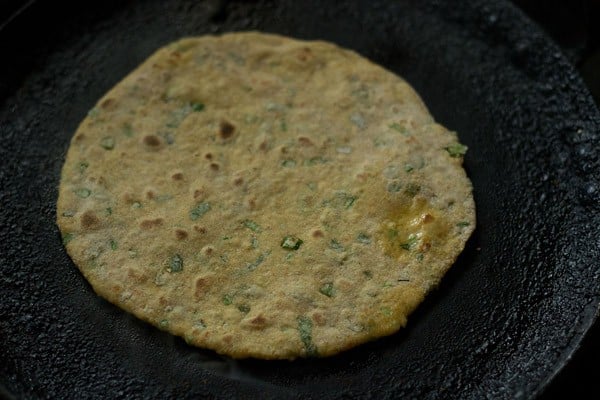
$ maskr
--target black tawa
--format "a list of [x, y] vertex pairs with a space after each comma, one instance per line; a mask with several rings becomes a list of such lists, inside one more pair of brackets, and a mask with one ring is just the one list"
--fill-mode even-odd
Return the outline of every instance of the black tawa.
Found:
[[[599, 148], [600, 116], [576, 72], [554, 44], [516, 8], [506, 1], [231, 1], [108, 1], [102, 2], [35, 2], [0, 30], [0, 162], [0, 393], [14, 398], [149, 398], [172, 399], [201, 398], [402, 398], [493, 399], [531, 398], [538, 395], [573, 354], [598, 313], [600, 300], [600, 171]], [[409, 319], [408, 327], [393, 335], [326, 359], [287, 361], [234, 360], [193, 347], [134, 318], [96, 296], [67, 255], [54, 222], [59, 175], [69, 141], [78, 124], [99, 97], [160, 46], [183, 36], [253, 29], [304, 39], [324, 39], [354, 50], [406, 78], [417, 89], [437, 120], [459, 133], [461, 141], [470, 147], [464, 163], [473, 184], [479, 224], [467, 247], [440, 285]]]

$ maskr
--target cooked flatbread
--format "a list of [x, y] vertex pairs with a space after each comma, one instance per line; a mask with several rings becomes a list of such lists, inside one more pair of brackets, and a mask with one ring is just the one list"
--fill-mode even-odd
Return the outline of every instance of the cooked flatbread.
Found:
[[407, 322], [407, 318], [453, 263], [476, 225], [472, 187], [461, 165], [466, 148], [458, 142], [456, 134], [435, 123], [415, 91], [402, 79], [353, 52], [325, 42], [297, 40], [263, 33], [235, 33], [183, 39], [161, 48], [98, 101], [74, 134], [62, 172], [57, 209], [57, 222], [69, 255], [100, 296], [159, 328], [183, 337], [189, 343], [237, 358], [292, 359], [299, 357], [327, 356], [399, 330]]

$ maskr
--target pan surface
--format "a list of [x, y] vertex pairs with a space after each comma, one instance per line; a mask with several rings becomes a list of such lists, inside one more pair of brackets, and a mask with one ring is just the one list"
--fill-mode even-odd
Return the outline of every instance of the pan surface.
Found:
[[[596, 317], [600, 300], [600, 175], [600, 116], [577, 74], [557, 48], [523, 14], [505, 1], [284, 1], [201, 2], [180, 0], [133, 2], [50, 2], [35, 4], [0, 32], [4, 57], [0, 67], [0, 296], [0, 390], [21, 398], [221, 398], [244, 397], [275, 398], [531, 398], [539, 393], [568, 359]], [[474, 185], [478, 227], [463, 253], [439, 286], [409, 319], [408, 327], [398, 333], [327, 359], [288, 361], [233, 360], [197, 349], [130, 316], [97, 297], [66, 254], [54, 221], [59, 173], [69, 141], [80, 120], [102, 94], [159, 47], [182, 36], [253, 29], [305, 39], [324, 39], [355, 50], [407, 79], [416, 88], [438, 121], [459, 133], [461, 141], [470, 147], [464, 164]], [[34, 41], [24, 36], [34, 25], [42, 33]]]

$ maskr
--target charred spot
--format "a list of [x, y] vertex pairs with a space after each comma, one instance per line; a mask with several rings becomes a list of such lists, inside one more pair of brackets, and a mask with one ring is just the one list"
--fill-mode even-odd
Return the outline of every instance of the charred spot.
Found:
[[315, 312], [314, 314], [313, 312], [312, 319], [315, 321], [318, 326], [324, 326], [326, 323], [326, 319], [321, 313]]
[[219, 134], [222, 139], [226, 140], [231, 138], [235, 132], [235, 126], [229, 122], [227, 121], [221, 121], [219, 127]]
[[147, 282], [148, 278], [147, 274], [139, 273], [133, 269], [129, 269], [127, 273], [128, 277], [135, 282], [139, 283], [143, 283]]
[[265, 317], [261, 314], [251, 319], [250, 322], [252, 325], [259, 326], [263, 326], [265, 325], [267, 321]]
[[316, 238], [319, 238], [324, 236], [324, 234], [320, 229], [316, 229], [312, 231], [312, 236]]
[[161, 145], [162, 141], [161, 140], [158, 136], [154, 135], [145, 135], [143, 139], [143, 143], [147, 146], [153, 148], [157, 148]]
[[298, 52], [297, 56], [298, 60], [302, 61], [304, 62], [308, 60], [312, 57], [312, 53], [310, 49], [311, 48], [305, 47]]
[[148, 190], [146, 193], [146, 195], [147, 199], [151, 200], [152, 199], [155, 197], [155, 192], [151, 190]]
[[80, 133], [75, 136], [75, 141], [78, 142], [79, 142], [85, 139], [87, 137], [83, 134], [85, 133]]
[[244, 179], [242, 177], [238, 177], [234, 179], [234, 182], [233, 180], [234, 185], [239, 186], [243, 184], [244, 183]]
[[100, 105], [100, 107], [104, 109], [108, 109], [110, 108], [116, 104], [116, 100], [112, 98], [107, 98], [109, 99], [105, 99]]
[[210, 169], [214, 171], [218, 171], [220, 167], [218, 163], [211, 163], [210, 165]]
[[201, 189], [195, 189], [193, 195], [195, 200], [199, 200], [204, 197], [204, 191]]
[[213, 157], [212, 153], [206, 153], [204, 157], [208, 160], [212, 160], [213, 158]]
[[206, 278], [198, 278], [195, 283], [195, 285], [194, 296], [198, 299], [202, 298], [206, 292], [206, 290], [208, 286], [208, 282]]
[[197, 233], [201, 234], [205, 234], [206, 232], [206, 228], [198, 225], [194, 225], [194, 229]]
[[224, 342], [229, 345], [231, 344], [233, 340], [233, 336], [228, 334], [228, 335], [223, 336], [223, 342]]
[[150, 229], [154, 228], [161, 225], [164, 222], [162, 218], [157, 218], [155, 219], [151, 219], [145, 220], [140, 223], [140, 227], [147, 230]]
[[300, 137], [298, 137], [298, 141], [301, 145], [306, 146], [312, 146], [313, 144], [313, 143], [309, 138], [302, 136]]
[[180, 229], [176, 229], [175, 231], [175, 235], [178, 240], [183, 240], [187, 238], [188, 236], [188, 234], [186, 230]]
[[82, 216], [81, 217], [81, 225], [83, 229], [93, 229], [97, 227], [100, 223], [100, 221], [93, 211], [89, 210], [85, 212], [84, 212]]
[[424, 223], [428, 223], [433, 221], [434, 219], [434, 217], [430, 214], [426, 214], [422, 216], [422, 222]]
[[184, 178], [183, 174], [180, 172], [176, 172], [178, 173], [175, 173], [171, 176], [172, 180], [179, 181], [183, 180]]
[[263, 151], [267, 151], [269, 147], [269, 145], [267, 141], [265, 140], [259, 144], [259, 150]]

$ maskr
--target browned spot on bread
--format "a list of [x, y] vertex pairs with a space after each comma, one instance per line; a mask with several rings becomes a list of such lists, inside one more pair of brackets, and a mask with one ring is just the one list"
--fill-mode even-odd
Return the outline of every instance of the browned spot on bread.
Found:
[[158, 136], [154, 135], [145, 135], [142, 140], [144, 144], [150, 148], [157, 149], [162, 143], [161, 139]]
[[304, 62], [306, 61], [313, 57], [312, 52], [309, 47], [304, 47], [306, 48], [302, 48], [297, 54], [298, 61], [299, 60]]
[[244, 180], [242, 177], [238, 177], [236, 178], [235, 178], [233, 182], [235, 184], [233, 185], [239, 186], [243, 184]]
[[262, 151], [267, 151], [269, 148], [269, 143], [265, 140], [266, 141], [262, 141], [259, 145], [259, 149]]
[[201, 200], [203, 198], [205, 193], [203, 189], [196, 189], [193, 195], [195, 200]]
[[431, 244], [428, 242], [426, 242], [422, 244], [419, 249], [422, 252], [427, 252], [431, 248]]
[[253, 198], [251, 198], [247, 200], [248, 208], [251, 209], [255, 209], [256, 207], [256, 200]]
[[193, 227], [195, 231], [199, 233], [200, 234], [205, 234], [206, 232], [206, 228], [198, 225], [194, 225]]
[[204, 278], [198, 278], [195, 283], [194, 293], [194, 297], [199, 300], [199, 299], [203, 298], [207, 291], [208, 285], [208, 279]]
[[211, 153], [207, 153], [206, 152], [205, 157], [207, 160], [211, 160], [213, 159], [213, 155]]
[[101, 108], [106, 109], [115, 108], [113, 107], [116, 103], [116, 100], [112, 98], [107, 98], [109, 99], [105, 99], [100, 105]]
[[214, 171], [218, 171], [220, 167], [218, 163], [211, 163], [210, 165], [210, 169]]
[[308, 137], [307, 137], [302, 136], [298, 137], [298, 142], [303, 146], [311, 146], [315, 145], [313, 143]]
[[229, 122], [224, 120], [220, 122], [219, 129], [219, 135], [222, 139], [226, 140], [229, 139], [234, 135], [235, 131], [235, 126]]
[[434, 217], [430, 214], [424, 214], [422, 217], [422, 222], [424, 223], [428, 223], [433, 221], [434, 219]]
[[323, 326], [325, 325], [327, 321], [325, 317], [320, 313], [318, 312], [314, 312], [312, 315], [312, 319], [315, 321], [318, 326]]
[[146, 195], [147, 199], [151, 199], [150, 200], [154, 198], [155, 197], [155, 193], [152, 189], [146, 191]]
[[183, 240], [187, 238], [188, 236], [188, 234], [186, 230], [180, 229], [176, 229], [175, 231], [175, 235], [178, 240]]
[[81, 225], [84, 230], [90, 230], [96, 228], [100, 225], [100, 221], [99, 219], [92, 210], [87, 210], [89, 211], [84, 212], [81, 217]]
[[267, 321], [265, 317], [261, 314], [258, 315], [250, 320], [250, 323], [255, 326], [260, 326], [262, 327], [266, 325]]
[[146, 230], [154, 228], [161, 225], [165, 221], [161, 218], [157, 218], [155, 219], [151, 219], [143, 220], [140, 224], [141, 228]]
[[232, 335], [226, 335], [222, 337], [223, 341], [224, 342], [229, 345], [232, 343], [233, 339]]
[[134, 282], [142, 284], [143, 283], [147, 282], [148, 278], [148, 276], [133, 269], [129, 269], [127, 274], [129, 278], [131, 278]]
[[324, 234], [320, 229], [316, 229], [312, 231], [312, 236], [316, 238], [319, 238], [324, 236]]
[[172, 175], [171, 178], [176, 181], [180, 181], [184, 179], [184, 177], [182, 173], [181, 172], [177, 172]]
[[86, 138], [86, 136], [82, 133], [78, 133], [75, 137], [75, 141], [78, 142], [80, 142]]
[[211, 256], [214, 252], [214, 248], [211, 246], [205, 246], [202, 250], [203, 254], [207, 256]]
[[169, 303], [168, 298], [167, 300], [164, 296], [160, 296], [162, 297], [159, 297], [159, 304], [162, 306], [167, 306]]

